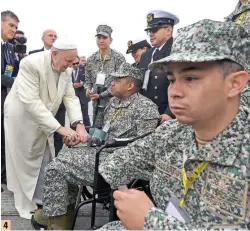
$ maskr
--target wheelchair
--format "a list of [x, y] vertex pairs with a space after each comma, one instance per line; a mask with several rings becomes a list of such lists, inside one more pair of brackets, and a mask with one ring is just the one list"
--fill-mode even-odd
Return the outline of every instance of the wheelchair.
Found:
[[[136, 140], [144, 137], [150, 134], [151, 132], [138, 137], [133, 139], [118, 139], [107, 141], [104, 143], [100, 143], [96, 153], [95, 167], [94, 174], [94, 182], [92, 186], [93, 191], [92, 195], [85, 186], [81, 187], [79, 191], [74, 214], [72, 223], [71, 230], [74, 230], [75, 225], [78, 213], [81, 207], [88, 204], [92, 204], [91, 211], [91, 219], [90, 230], [94, 230], [100, 227], [95, 226], [96, 211], [96, 207], [97, 203], [103, 204], [105, 209], [109, 210], [109, 222], [119, 220], [116, 214], [116, 209], [114, 205], [114, 201], [112, 195], [115, 190], [111, 190], [110, 186], [103, 178], [98, 172], [99, 162], [99, 158], [102, 151], [106, 148], [119, 147], [123, 147]], [[144, 191], [151, 199], [153, 202], [151, 194], [148, 181], [140, 180], [134, 180], [128, 184], [128, 188], [136, 188]], [[81, 196], [85, 199], [81, 202]]]

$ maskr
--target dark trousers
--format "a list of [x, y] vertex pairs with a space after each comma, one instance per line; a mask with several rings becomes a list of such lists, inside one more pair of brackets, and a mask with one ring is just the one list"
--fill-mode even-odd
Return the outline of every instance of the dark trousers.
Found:
[[[65, 126], [65, 116], [66, 110], [64, 104], [62, 103], [59, 108], [55, 117], [60, 124], [62, 125], [60, 126]], [[59, 152], [62, 148], [63, 144], [63, 139], [62, 141], [63, 137], [61, 135], [56, 132], [54, 134], [54, 140], [55, 152], [55, 156], [57, 156]]]
[[1, 179], [3, 183], [6, 179], [6, 171], [5, 154], [5, 142], [4, 125], [4, 116], [2, 113], [1, 118]]
[[90, 121], [88, 113], [88, 102], [87, 102], [83, 104], [81, 104], [81, 108], [83, 119], [84, 125], [86, 126], [90, 126]]

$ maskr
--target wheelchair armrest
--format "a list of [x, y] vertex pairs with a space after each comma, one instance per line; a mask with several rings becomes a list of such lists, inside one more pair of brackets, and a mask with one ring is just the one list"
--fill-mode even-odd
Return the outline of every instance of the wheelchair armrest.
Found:
[[142, 135], [134, 138], [116, 138], [112, 140], [106, 142], [105, 145], [106, 148], [115, 147], [123, 147], [128, 145], [128, 144], [133, 142], [138, 139], [145, 138], [143, 137], [147, 136], [153, 132], [149, 132], [147, 133]]

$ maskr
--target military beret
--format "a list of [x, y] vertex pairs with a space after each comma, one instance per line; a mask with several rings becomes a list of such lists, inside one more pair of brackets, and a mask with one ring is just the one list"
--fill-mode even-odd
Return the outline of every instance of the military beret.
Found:
[[171, 55], [164, 58], [154, 62], [149, 65], [150, 70], [163, 70], [163, 64], [171, 62], [201, 62], [221, 60], [227, 59], [239, 64], [248, 72], [249, 68], [247, 61], [250, 56], [250, 37], [244, 29], [243, 27], [232, 22], [226, 22], [214, 21], [207, 19], [205, 19], [198, 22], [180, 29], [177, 31], [177, 35], [175, 39], [172, 48]]
[[146, 41], [148, 40], [142, 39], [138, 39], [136, 40], [132, 40], [128, 41], [127, 45], [128, 47], [127, 52], [126, 50], [126, 54], [128, 54], [137, 50], [141, 48], [146, 47], [151, 48], [151, 45]]
[[110, 75], [114, 77], [119, 78], [132, 77], [134, 78], [142, 81], [143, 77], [143, 75], [140, 69], [137, 68], [132, 66], [131, 64], [127, 63], [122, 63], [117, 72], [111, 73]]
[[179, 23], [179, 18], [175, 15], [171, 13], [164, 11], [160, 10], [156, 10], [154, 11], [150, 11], [147, 15], [147, 28], [144, 30], [146, 31], [152, 28], [159, 28], [164, 26], [169, 25], [173, 26]]

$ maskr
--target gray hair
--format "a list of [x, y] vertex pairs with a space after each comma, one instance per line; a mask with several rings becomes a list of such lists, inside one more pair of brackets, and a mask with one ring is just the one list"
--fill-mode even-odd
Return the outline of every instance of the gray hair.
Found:
[[17, 22], [20, 22], [19, 19], [16, 14], [11, 11], [7, 10], [8, 11], [2, 11], [1, 14], [1, 20], [2, 22], [7, 20], [8, 17], [15, 19]]

